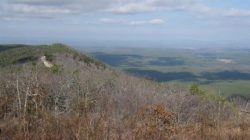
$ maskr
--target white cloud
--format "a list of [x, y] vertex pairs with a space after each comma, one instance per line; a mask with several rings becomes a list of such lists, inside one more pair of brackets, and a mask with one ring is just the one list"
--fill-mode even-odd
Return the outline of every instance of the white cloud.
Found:
[[205, 16], [220, 17], [250, 17], [250, 10], [241, 9], [237, 9], [233, 8], [227, 9], [217, 8], [209, 7], [205, 5], [200, 4], [196, 4], [186, 8], [186, 10], [191, 12]]
[[[117, 13], [127, 14], [145, 12], [163, 11], [166, 12], [179, 10], [184, 12], [193, 13], [197, 15], [208, 16], [213, 16], [236, 17], [250, 17], [250, 9], [241, 9], [233, 8], [229, 9], [219, 8], [210, 7], [203, 3], [203, 0], [0, 0], [0, 13], [8, 16], [8, 18], [15, 18], [20, 17], [24, 18], [35, 17], [57, 17], [61, 15], [78, 14], [96, 13], [100, 12]], [[143, 24], [138, 21], [130, 24]]]
[[58, 17], [63, 15], [76, 14], [80, 15], [81, 14], [93, 13], [101, 11], [103, 11], [109, 7], [113, 0], [0, 0], [0, 13], [9, 17], [10, 18], [20, 17], [29, 19], [31, 17], [38, 17], [36, 18], [45, 17]]
[[166, 22], [162, 19], [150, 19], [152, 20], [147, 20], [137, 21], [133, 21], [129, 22], [129, 25], [135, 26], [144, 25], [158, 25], [163, 24]]
[[106, 24], [124, 25], [134, 26], [149, 25], [158, 25], [163, 24], [166, 22], [162, 19], [158, 19], [142, 20], [127, 20], [117, 19], [107, 18], [103, 18], [99, 20], [99, 23]]
[[53, 6], [37, 6], [21, 4], [14, 4], [16, 5], [11, 5], [7, 7], [4, 8], [7, 9], [13, 12], [18, 13], [39, 14], [67, 14], [72, 13], [72, 11], [68, 9], [64, 8], [64, 9]]
[[125, 14], [130, 13], [134, 13], [143, 12], [152, 11], [156, 10], [156, 7], [151, 6], [146, 4], [147, 3], [129, 3], [121, 6], [113, 7], [109, 9], [106, 10], [109, 12], [120, 13]]
[[131, 21], [127, 24], [129, 25], [136, 26], [145, 25], [149, 22], [145, 21], [141, 20], [143, 21]]
[[117, 13], [133, 13], [142, 12], [155, 11], [164, 9], [171, 10], [182, 10], [186, 7], [192, 6], [192, 4], [193, 4], [199, 1], [200, 0], [142, 0], [138, 2], [139, 1], [133, 0], [132, 1], [132, 2], [122, 4], [124, 5], [115, 6], [117, 7], [112, 7], [109, 11]]
[[162, 19], [153, 19], [148, 22], [151, 24], [164, 24], [166, 22]]
[[202, 3], [202, 0], [142, 0], [138, 2], [133, 1], [129, 3], [125, 3], [122, 5], [116, 6], [109, 9], [107, 10], [110, 12], [126, 14], [144, 12], [161, 11], [159, 10], [166, 11], [178, 11], [189, 12], [200, 15], [206, 16], [210, 16], [235, 17], [250, 17], [250, 9], [246, 9], [228, 8], [230, 9], [220, 8], [210, 7]]
[[25, 19], [20, 17], [10, 17], [4, 16], [0, 16], [0, 19], [4, 21], [25, 21]]
[[233, 9], [229, 9], [225, 14], [225, 16], [240, 17], [245, 17], [250, 16], [250, 10], [245, 10], [237, 9], [231, 8]]
[[103, 18], [99, 20], [101, 22], [99, 23], [110, 24], [125, 24], [126, 22], [126, 21], [118, 19], [104, 18]]
[[71, 3], [73, 1], [73, 2], [77, 0], [9, 0], [7, 1], [10, 3], [17, 3], [22, 4], [37, 5], [51, 5], [66, 4]]

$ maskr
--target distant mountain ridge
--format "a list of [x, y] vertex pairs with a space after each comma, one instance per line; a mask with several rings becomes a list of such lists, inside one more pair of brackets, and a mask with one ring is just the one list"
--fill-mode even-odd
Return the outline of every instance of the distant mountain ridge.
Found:
[[69, 47], [63, 44], [42, 45], [25, 45], [20, 44], [16, 45], [0, 45], [0, 66], [7, 66], [13, 64], [19, 63], [32, 62], [37, 61], [40, 57], [45, 56], [50, 60], [53, 59], [53, 54], [69, 54], [73, 56], [74, 58], [89, 64], [91, 63], [96, 65], [97, 66], [105, 67], [105, 65], [100, 62], [90, 57], [80, 53], [72, 48]]

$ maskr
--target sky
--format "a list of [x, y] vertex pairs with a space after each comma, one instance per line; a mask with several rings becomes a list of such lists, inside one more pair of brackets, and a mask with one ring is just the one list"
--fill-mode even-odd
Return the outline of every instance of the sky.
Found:
[[113, 41], [120, 41], [141, 42], [145, 41], [160, 42], [190, 42], [194, 41], [211, 42], [241, 42], [250, 43], [250, 0], [0, 0], [0, 43], [51, 43], [55, 42], [80, 44], [84, 42]]

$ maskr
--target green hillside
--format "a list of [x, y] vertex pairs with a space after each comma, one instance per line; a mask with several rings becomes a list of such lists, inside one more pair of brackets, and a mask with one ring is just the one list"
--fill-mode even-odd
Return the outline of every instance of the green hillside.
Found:
[[15, 64], [25, 63], [36, 62], [42, 56], [46, 56], [49, 60], [53, 61], [53, 58], [55, 54], [66, 54], [71, 55], [76, 59], [82, 61], [83, 61], [88, 64], [92, 63], [98, 66], [105, 67], [102, 63], [78, 52], [77, 51], [62, 44], [54, 44], [52, 45], [0, 45], [0, 66], [2, 67], [9, 66]]

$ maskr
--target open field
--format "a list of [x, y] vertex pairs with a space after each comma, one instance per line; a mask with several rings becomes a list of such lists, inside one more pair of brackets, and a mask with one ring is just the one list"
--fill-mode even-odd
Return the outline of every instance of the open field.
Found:
[[230, 47], [224, 48], [184, 48], [139, 48], [107, 47], [93, 47], [91, 48], [84, 48], [84, 51], [90, 54], [94, 57], [120, 70], [125, 71], [134, 75], [142, 76], [151, 79], [162, 82], [166, 82], [172, 85], [173, 84], [185, 88], [189, 88], [191, 84], [198, 83], [209, 92], [216, 94], [219, 94], [227, 96], [233, 96], [237, 95], [242, 96], [249, 97], [250, 93], [250, 49], [246, 48], [234, 48]]

